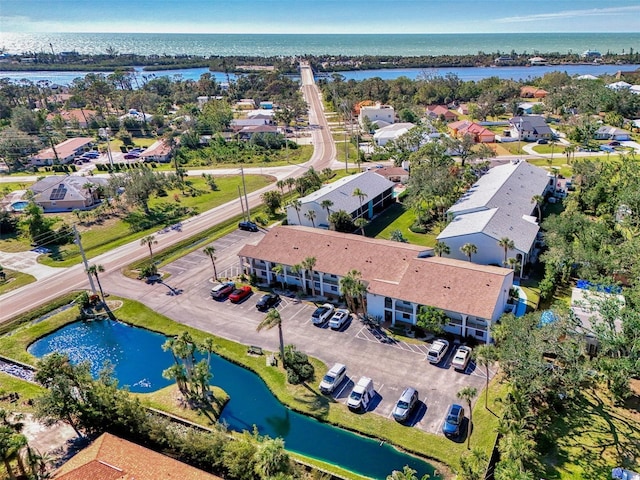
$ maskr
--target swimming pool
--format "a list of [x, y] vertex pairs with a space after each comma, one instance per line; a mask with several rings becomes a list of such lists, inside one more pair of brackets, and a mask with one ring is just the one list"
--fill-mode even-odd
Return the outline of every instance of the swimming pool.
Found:
[[11, 210], [20, 212], [25, 210], [29, 203], [30, 202], [24, 201], [16, 201], [10, 205]]

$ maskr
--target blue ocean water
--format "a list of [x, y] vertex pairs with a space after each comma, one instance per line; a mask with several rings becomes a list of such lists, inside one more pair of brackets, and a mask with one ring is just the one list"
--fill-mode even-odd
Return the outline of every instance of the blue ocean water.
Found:
[[87, 54], [105, 53], [108, 46], [121, 53], [213, 56], [226, 56], [241, 55], [266, 56], [321, 55], [325, 54], [354, 56], [361, 55], [415, 56], [426, 55], [458, 55], [484, 53], [510, 52], [540, 54], [557, 52], [562, 54], [583, 52], [588, 49], [614, 53], [626, 53], [640, 50], [640, 32], [614, 33], [509, 33], [487, 34], [174, 34], [156, 33], [152, 34], [130, 33], [22, 33], [0, 32], [0, 50], [13, 54], [45, 52], [75, 51]]

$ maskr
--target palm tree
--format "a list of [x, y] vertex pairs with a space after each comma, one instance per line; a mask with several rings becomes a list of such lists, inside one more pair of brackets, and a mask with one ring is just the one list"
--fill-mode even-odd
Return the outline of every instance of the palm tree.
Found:
[[433, 248], [435, 254], [440, 258], [443, 254], [447, 256], [450, 252], [450, 248], [446, 243], [439, 241], [437, 241], [437, 242]]
[[359, 218], [358, 218], [354, 221], [354, 225], [359, 228], [360, 228], [361, 232], [362, 235], [365, 236], [365, 232], [364, 228], [368, 223], [368, 222], [365, 218], [361, 217]]
[[315, 223], [316, 213], [314, 210], [310, 210], [304, 214], [305, 217], [311, 221], [313, 228], [315, 228]]
[[272, 267], [271, 271], [276, 275], [276, 282], [279, 275], [281, 278], [282, 289], [284, 290], [285, 286], [284, 285], [284, 276], [283, 276], [285, 269], [283, 265], [281, 264], [276, 264], [276, 265]]
[[87, 269], [87, 273], [90, 275], [94, 276], [98, 285], [101, 295], [102, 300], [104, 303], [104, 299], [105, 297], [101, 285], [99, 277], [99, 273], [101, 273], [105, 271], [103, 266], [101, 265], [97, 265], [93, 264], [95, 265], [90, 265]]
[[316, 263], [316, 257], [306, 257], [301, 264], [303, 268], [309, 271], [311, 287], [312, 289], [312, 296], [316, 297], [315, 296], [315, 283], [313, 278], [314, 270]]
[[286, 475], [291, 469], [291, 461], [289, 455], [285, 449], [285, 444], [282, 438], [268, 438], [261, 441], [258, 445], [255, 456], [256, 460], [255, 471], [259, 474], [259, 478], [288, 478], [290, 475]]
[[328, 199], [324, 199], [320, 204], [321, 208], [323, 208], [326, 210], [327, 214], [327, 221], [329, 221], [329, 216], [331, 215], [330, 208], [334, 205], [333, 201], [332, 201]]
[[257, 325], [256, 331], [260, 332], [263, 328], [270, 329], [276, 326], [278, 326], [280, 355], [284, 366], [285, 361], [284, 348], [284, 343], [282, 329], [282, 319], [280, 313], [277, 309], [271, 309], [266, 315], [264, 319]]
[[360, 207], [361, 215], [364, 216], [364, 212], [362, 211], [363, 205], [363, 201], [367, 196], [367, 194], [363, 192], [360, 188], [355, 188], [353, 192], [352, 191], [352, 196], [358, 197], [358, 198], [360, 202]]
[[541, 222], [542, 216], [542, 214], [541, 207], [544, 201], [544, 197], [541, 195], [534, 195], [531, 200], [531, 203], [535, 203], [538, 214], [538, 222]]
[[280, 189], [282, 195], [284, 195], [284, 187], [286, 186], [286, 182], [283, 180], [279, 180], [276, 182], [276, 186], [279, 190]]
[[154, 235], [144, 236], [140, 241], [140, 245], [142, 246], [147, 245], [149, 249], [150, 254], [150, 258], [153, 259], [153, 254], [152, 245], [157, 244], [158, 242], [155, 237]]
[[21, 473], [25, 473], [24, 468], [20, 459], [20, 452], [23, 447], [27, 446], [27, 438], [21, 432], [23, 425], [21, 422], [13, 422], [9, 420], [6, 410], [0, 409], [0, 456], [3, 462], [9, 479], [14, 480], [15, 478], [11, 464], [14, 459], [19, 461], [18, 462]]
[[[347, 304], [351, 311], [355, 312], [357, 310], [354, 300], [356, 296], [363, 294], [363, 288], [364, 284], [361, 280], [361, 273], [357, 270], [353, 269], [340, 279], [339, 284], [340, 291], [345, 298]], [[364, 292], [366, 292], [366, 285], [364, 288]]]
[[477, 253], [477, 246], [471, 243], [467, 243], [460, 247], [461, 252], [468, 256], [469, 261], [471, 262], [471, 259], [472, 255]]
[[494, 363], [497, 359], [497, 353], [496, 348], [488, 344], [486, 345], [482, 345], [475, 348], [473, 354], [476, 362], [480, 365], [485, 367], [486, 382], [485, 391], [485, 408], [488, 409], [488, 399], [489, 377], [489, 366]]
[[512, 269], [516, 272], [519, 270], [520, 266], [520, 262], [517, 258], [511, 257], [507, 260], [507, 266]]
[[295, 178], [291, 177], [288, 177], [285, 182], [288, 188], [289, 192], [290, 194], [292, 190], [292, 188], [295, 184]]
[[299, 224], [300, 225], [301, 225], [301, 221], [300, 212], [302, 205], [303, 204], [299, 201], [301, 200], [295, 200], [289, 203], [290, 206], [295, 209], [298, 218]]
[[507, 237], [503, 237], [498, 241], [498, 245], [504, 249], [504, 258], [503, 265], [507, 265], [507, 259], [508, 251], [515, 248], [515, 242]]
[[218, 278], [217, 271], [215, 263], [216, 258], [217, 259], [214, 255], [215, 251], [215, 246], [214, 248], [211, 244], [210, 246], [208, 246], [203, 249], [203, 253], [204, 253], [210, 257], [213, 266], [214, 272], [214, 278], [217, 282]]
[[477, 389], [474, 387], [465, 387], [456, 394], [458, 398], [467, 402], [469, 413], [469, 425], [467, 433], [467, 449], [470, 449], [470, 439], [472, 431], [472, 400], [476, 397], [477, 393]]
[[296, 264], [290, 267], [291, 274], [292, 273], [297, 276], [298, 280], [299, 280], [299, 284], [303, 293], [306, 293], [306, 289], [302, 278], [302, 274], [304, 270], [304, 269], [301, 264]]

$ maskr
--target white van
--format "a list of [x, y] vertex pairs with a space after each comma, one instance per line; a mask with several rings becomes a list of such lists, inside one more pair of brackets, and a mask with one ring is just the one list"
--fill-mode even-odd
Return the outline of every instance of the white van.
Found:
[[337, 362], [326, 374], [323, 378], [319, 386], [321, 392], [325, 394], [329, 394], [334, 392], [338, 386], [342, 383], [346, 375], [346, 366]]
[[372, 399], [375, 395], [373, 380], [368, 377], [361, 377], [357, 384], [354, 387], [348, 399], [347, 406], [348, 404], [349, 409], [356, 411], [366, 411]]

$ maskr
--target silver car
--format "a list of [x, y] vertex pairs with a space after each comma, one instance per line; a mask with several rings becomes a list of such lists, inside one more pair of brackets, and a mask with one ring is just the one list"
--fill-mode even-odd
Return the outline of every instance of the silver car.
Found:
[[411, 387], [406, 387], [397, 402], [392, 412], [394, 419], [400, 422], [404, 422], [408, 420], [411, 414], [418, 404], [419, 398], [418, 391]]

